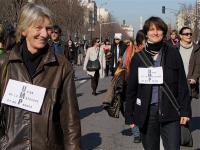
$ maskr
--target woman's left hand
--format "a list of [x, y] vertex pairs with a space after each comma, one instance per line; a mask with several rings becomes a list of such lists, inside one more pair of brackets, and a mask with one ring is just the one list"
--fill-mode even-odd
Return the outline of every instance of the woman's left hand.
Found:
[[187, 79], [189, 80], [189, 84], [196, 84], [196, 81], [193, 79]]
[[187, 117], [181, 117], [180, 122], [181, 125], [185, 125], [190, 119]]

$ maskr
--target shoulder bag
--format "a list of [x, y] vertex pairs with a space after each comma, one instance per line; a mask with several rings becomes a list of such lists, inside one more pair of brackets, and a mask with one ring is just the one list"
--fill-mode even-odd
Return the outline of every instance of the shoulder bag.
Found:
[[[193, 147], [193, 140], [191, 132], [188, 126], [188, 124], [186, 125], [181, 125], [181, 144], [182, 146]], [[165, 81], [163, 81], [164, 85], [164, 86], [165, 87], [161, 86], [161, 89], [166, 95], [170, 101], [172, 105], [180, 116], [180, 106], [177, 102], [176, 99], [171, 91], [169, 87]], [[142, 53], [138, 53], [138, 55], [146, 67], [153, 66], [152, 62], [149, 59], [143, 51], [140, 52]]]
[[100, 70], [101, 67], [99, 59], [99, 51], [98, 54], [97, 59], [93, 61], [89, 60], [88, 61], [87, 66], [86, 67], [87, 71], [95, 71]]

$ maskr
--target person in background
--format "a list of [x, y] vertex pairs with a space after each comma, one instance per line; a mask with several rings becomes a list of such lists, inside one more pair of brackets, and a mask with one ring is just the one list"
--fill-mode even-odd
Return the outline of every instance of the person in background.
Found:
[[67, 48], [66, 46], [67, 50], [67, 53], [68, 59], [71, 63], [72, 64], [74, 65], [75, 63], [76, 51], [76, 47], [74, 43], [70, 38], [67, 42]]
[[176, 30], [172, 30], [170, 33], [170, 37], [168, 41], [167, 42], [169, 45], [177, 49], [179, 48], [179, 40], [178, 35]]
[[67, 52], [66, 47], [66, 43], [63, 41], [61, 39], [62, 30], [61, 29], [58, 25], [54, 25], [53, 28], [53, 30], [51, 34], [50, 33], [51, 37], [51, 41], [49, 43], [50, 45], [53, 49], [56, 55], [65, 55], [65, 56], [67, 59], [66, 50]]
[[84, 51], [84, 43], [83, 42], [79, 42], [78, 45], [78, 50], [77, 48], [78, 56], [77, 65], [79, 66], [83, 64], [83, 57], [85, 52]]
[[[125, 78], [124, 85], [125, 87], [124, 88], [125, 93], [126, 91], [128, 83], [127, 81], [130, 71], [130, 65], [132, 58], [136, 52], [137, 50], [132, 39], [131, 39], [127, 41], [127, 48], [123, 56], [123, 68], [125, 68], [125, 76], [124, 80]], [[132, 127], [131, 126], [131, 131], [133, 135], [134, 139], [134, 143], [140, 143], [141, 141], [140, 132], [138, 127], [136, 126]], [[123, 98], [124, 97], [126, 97], [126, 94], [124, 94]], [[126, 102], [126, 98], [124, 99]]]
[[4, 45], [4, 34], [5, 34], [3, 25], [1, 23], [0, 26], [0, 55], [4, 53], [5, 52]]
[[[105, 55], [103, 49], [100, 48], [100, 42], [99, 38], [94, 38], [92, 41], [92, 47], [88, 48], [88, 50], [87, 50], [85, 59], [83, 69], [84, 70], [88, 72], [87, 73], [87, 74], [91, 76], [91, 81], [92, 95], [96, 96], [97, 94], [96, 90], [97, 90], [99, 79], [99, 77], [102, 78], [105, 76], [105, 72], [106, 64]], [[100, 65], [101, 66], [99, 70], [95, 71], [88, 71], [86, 67], [89, 60], [93, 61], [97, 59], [99, 59]]]
[[[191, 100], [190, 100], [186, 77], [185, 75], [183, 63], [179, 52], [175, 48], [171, 47], [163, 41], [166, 35], [167, 31], [167, 25], [161, 18], [157, 17], [151, 17], [144, 22], [143, 30], [147, 38], [144, 50], [134, 55], [130, 65], [130, 72], [128, 80], [127, 95], [127, 100], [125, 110], [125, 123], [130, 125], [131, 128], [135, 127], [136, 124], [139, 127], [141, 135], [142, 143], [145, 150], [160, 150], [160, 136], [161, 136], [165, 150], [180, 150], [180, 128], [181, 124], [185, 125], [189, 120], [191, 116]], [[165, 92], [163, 92], [169, 89], [174, 96], [177, 103], [181, 106], [179, 110], [172, 105], [171, 98], [167, 96]], [[153, 66], [151, 67], [146, 66], [144, 62], [141, 58], [142, 56], [146, 56]], [[156, 80], [152, 80], [154, 76], [157, 76]], [[147, 77], [145, 72], [149, 72]], [[151, 73], [156, 73], [157, 75], [152, 75]], [[159, 80], [161, 82], [155, 82]], [[166, 84], [169, 86], [166, 88]], [[147, 61], [148, 60], [143, 57]], [[167, 82], [164, 84], [162, 83]]]
[[181, 55], [183, 61], [186, 77], [187, 75], [188, 85], [189, 89], [191, 98], [195, 98], [198, 99], [199, 97], [199, 86], [200, 68], [200, 45], [196, 44], [192, 42], [192, 29], [188, 27], [182, 27], [179, 32], [180, 36], [180, 44], [179, 51]]
[[114, 38], [113, 44], [111, 46], [111, 52], [112, 56], [111, 63], [111, 70], [112, 76], [113, 76], [116, 69], [117, 68], [118, 60], [121, 56], [122, 58], [127, 46], [123, 43], [122, 38], [122, 34], [120, 33], [115, 33]]
[[4, 52], [12, 49], [16, 43], [15, 29], [14, 28], [11, 24], [8, 24], [4, 26], [2, 25], [0, 25], [0, 54], [4, 53]]
[[[19, 15], [16, 32], [16, 39], [17, 43], [12, 50], [0, 55], [0, 76], [1, 82], [0, 87], [1, 91], [0, 96], [1, 100], [0, 111], [0, 123], [2, 134], [0, 138], [0, 150], [23, 150], [27, 149], [38, 150], [80, 150], [80, 143], [81, 133], [80, 118], [75, 85], [73, 78], [73, 68], [66, 58], [62, 55], [56, 55], [49, 45], [48, 42], [48, 34], [49, 30], [52, 30], [52, 15], [49, 9], [43, 6], [31, 3], [24, 5]], [[9, 95], [9, 99], [4, 99], [5, 95]], [[9, 89], [14, 86], [14, 91]], [[11, 102], [8, 100], [10, 99], [14, 100]]]
[[136, 47], [137, 51], [140, 51], [144, 49], [145, 47], [146, 37], [143, 31], [144, 30], [139, 30], [136, 35]]
[[110, 43], [108, 39], [105, 39], [104, 44], [101, 46], [104, 51], [106, 59], [106, 63], [105, 76], [108, 76], [109, 74], [110, 67], [112, 55], [110, 51], [111, 47]]

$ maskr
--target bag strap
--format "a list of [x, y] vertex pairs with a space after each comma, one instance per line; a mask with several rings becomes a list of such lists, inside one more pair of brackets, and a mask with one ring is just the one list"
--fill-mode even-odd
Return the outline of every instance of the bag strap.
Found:
[[98, 51], [97, 59], [99, 59], [100, 47]]
[[[163, 81], [164, 85], [164, 87], [162, 86], [160, 86], [161, 90], [166, 94], [172, 105], [180, 116], [180, 105], [178, 104], [174, 95], [170, 89], [168, 85], [165, 81]], [[139, 51], [138, 55], [146, 67], [148, 67], [153, 66], [152, 62], [151, 62], [144, 52], [145, 51], [141, 51], [141, 54]]]

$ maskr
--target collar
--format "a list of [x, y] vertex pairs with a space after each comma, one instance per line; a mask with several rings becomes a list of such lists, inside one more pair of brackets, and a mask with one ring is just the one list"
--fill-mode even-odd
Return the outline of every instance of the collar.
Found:
[[192, 41], [190, 44], [186, 45], [180, 41], [180, 46], [186, 49], [188, 49], [192, 48], [193, 44]]
[[[22, 56], [20, 50], [21, 49], [22, 49], [23, 42], [21, 42], [17, 44], [16, 45], [10, 52], [10, 54], [8, 60], [11, 61], [19, 61], [23, 62]], [[54, 53], [53, 52], [53, 51], [50, 47], [48, 43], [45, 47], [48, 49], [46, 53], [44, 54], [42, 59], [41, 62], [42, 64], [46, 64], [51, 63], [57, 61]]]

